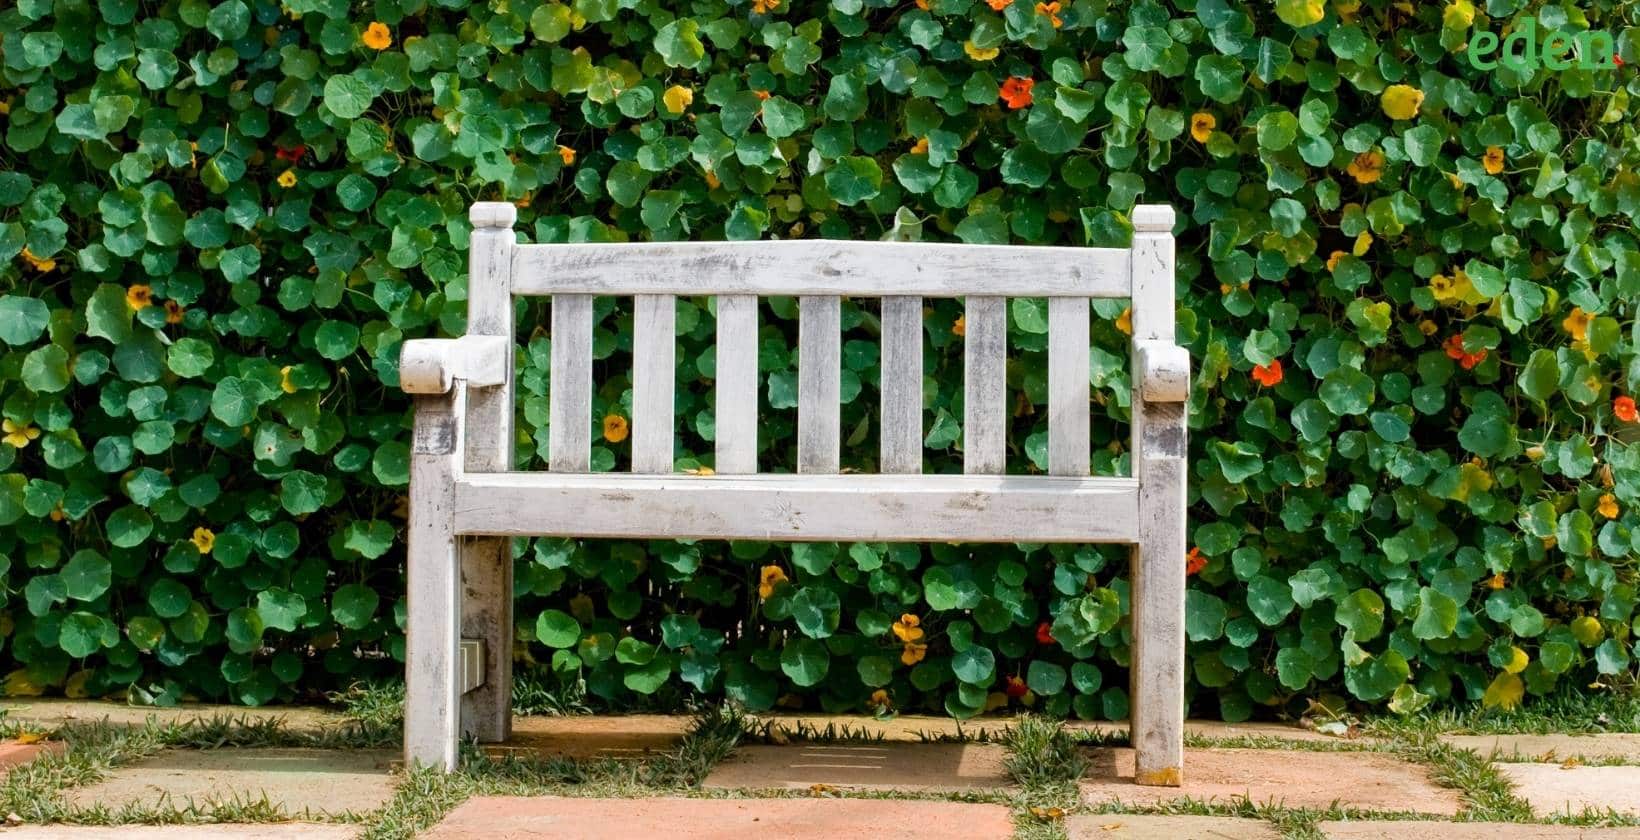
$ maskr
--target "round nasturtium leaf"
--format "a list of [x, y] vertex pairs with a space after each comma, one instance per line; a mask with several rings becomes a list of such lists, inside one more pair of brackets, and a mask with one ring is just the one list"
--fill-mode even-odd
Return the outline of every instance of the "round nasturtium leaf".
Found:
[[829, 670], [830, 656], [823, 643], [810, 638], [799, 638], [788, 641], [783, 648], [780, 655], [780, 666], [783, 673], [800, 687], [809, 687], [817, 685], [824, 679]]
[[580, 640], [582, 629], [577, 620], [567, 613], [553, 609], [541, 611], [536, 622], [536, 634], [539, 641], [551, 648], [571, 648]]

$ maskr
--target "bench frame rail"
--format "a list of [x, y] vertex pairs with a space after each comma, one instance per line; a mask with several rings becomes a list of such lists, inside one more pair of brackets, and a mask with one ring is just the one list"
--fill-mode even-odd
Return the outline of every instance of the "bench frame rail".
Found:
[[[467, 335], [405, 342], [400, 363], [401, 388], [415, 397], [409, 509], [405, 762], [454, 769], [462, 736], [495, 743], [511, 735], [512, 536], [708, 539], [1122, 543], [1132, 545], [1131, 726], [1139, 784], [1180, 785], [1183, 759], [1188, 356], [1175, 342], [1174, 212], [1168, 206], [1136, 206], [1131, 249], [824, 241], [527, 245], [516, 242], [514, 205], [486, 202], [471, 207]], [[1049, 475], [1006, 476], [1006, 334], [1008, 297], [1046, 297], [1049, 302]], [[1126, 297], [1132, 299], [1132, 478], [1090, 476], [1089, 298]], [[693, 476], [674, 473], [675, 297], [714, 296], [717, 310], [716, 475]], [[840, 297], [882, 298], [881, 475], [839, 474]], [[927, 296], [964, 300], [964, 475], [922, 475], [922, 301]], [[592, 301], [598, 294], [635, 297], [631, 473], [591, 473]], [[789, 295], [799, 298], [798, 473], [757, 473], [757, 298]], [[514, 471], [514, 295], [550, 296], [549, 471]]]

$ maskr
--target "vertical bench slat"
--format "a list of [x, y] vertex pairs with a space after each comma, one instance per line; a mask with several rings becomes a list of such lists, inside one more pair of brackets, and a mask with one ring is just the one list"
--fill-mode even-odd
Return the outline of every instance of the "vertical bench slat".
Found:
[[840, 298], [835, 296], [804, 296], [799, 298], [799, 358], [798, 471], [802, 473], [837, 473], [840, 465], [840, 383], [841, 351]]
[[715, 433], [716, 443], [716, 472], [722, 474], [756, 474], [758, 386], [758, 297], [748, 295], [727, 295], [717, 297], [716, 392]]
[[635, 299], [635, 311], [633, 377], [632, 470], [639, 473], [670, 473], [673, 467], [674, 435], [675, 329], [675, 297], [670, 295], [638, 295]]
[[880, 392], [882, 401], [880, 439], [880, 470], [885, 473], [917, 474], [921, 472], [923, 445], [923, 405], [922, 398], [923, 352], [922, 298], [917, 296], [890, 296], [881, 299], [881, 337]]
[[554, 295], [551, 302], [551, 339], [549, 401], [549, 470], [557, 472], [590, 472], [590, 428], [592, 380], [592, 295]]
[[964, 472], [970, 474], [1001, 474], [1005, 473], [1007, 403], [1006, 380], [1006, 298], [987, 296], [969, 296], [965, 302], [965, 375], [963, 444], [964, 448]]
[[[474, 226], [470, 239], [467, 335], [501, 336], [509, 349], [503, 382], [497, 386], [473, 388], [467, 396], [464, 469], [471, 472], [505, 472], [514, 468], [513, 393], [514, 301], [510, 282], [516, 239], [513, 229], [517, 212], [512, 204], [492, 202], [475, 204], [469, 214]], [[461, 696], [463, 730], [483, 742], [503, 742], [510, 736], [512, 716], [512, 657], [493, 653], [510, 651], [514, 630], [512, 614], [513, 568], [510, 539], [472, 537], [461, 540], [461, 636], [483, 640], [491, 653], [480, 666], [483, 676], [478, 688]]]
[[1090, 369], [1089, 358], [1090, 336], [1090, 303], [1086, 298], [1050, 298], [1049, 303], [1049, 370], [1048, 461], [1050, 474], [1060, 476], [1087, 476], [1090, 471]]

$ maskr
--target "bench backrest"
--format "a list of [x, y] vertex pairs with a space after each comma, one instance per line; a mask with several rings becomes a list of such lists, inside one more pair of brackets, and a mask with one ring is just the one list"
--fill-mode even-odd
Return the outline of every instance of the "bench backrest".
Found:
[[[675, 297], [716, 296], [717, 317], [716, 474], [755, 474], [758, 424], [757, 297], [792, 296], [799, 298], [798, 472], [820, 474], [838, 472], [840, 448], [840, 297], [876, 297], [881, 299], [881, 469], [884, 473], [919, 474], [923, 449], [922, 298], [964, 298], [964, 472], [997, 476], [1005, 473], [1007, 298], [1026, 297], [1049, 299], [1049, 473], [1056, 476], [1089, 475], [1089, 298], [1130, 298], [1134, 344], [1174, 341], [1174, 213], [1167, 205], [1134, 207], [1131, 249], [810, 240], [607, 244], [518, 244], [511, 228], [517, 212], [509, 203], [480, 203], [473, 206], [468, 334], [512, 338], [512, 295], [551, 296], [549, 471], [580, 474], [590, 471], [593, 297], [633, 295], [635, 302], [631, 436], [633, 473], [671, 474], [674, 462]], [[513, 393], [510, 378], [501, 388], [477, 389], [469, 395], [465, 466], [470, 473], [510, 470]], [[1135, 407], [1144, 400], [1135, 366]]]

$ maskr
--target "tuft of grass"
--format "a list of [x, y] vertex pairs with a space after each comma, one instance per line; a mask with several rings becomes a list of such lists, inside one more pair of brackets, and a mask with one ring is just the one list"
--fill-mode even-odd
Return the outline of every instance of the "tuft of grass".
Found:
[[1068, 784], [1072, 787], [1087, 771], [1089, 764], [1075, 737], [1067, 731], [1061, 721], [1034, 715], [1021, 716], [1004, 734], [1002, 740], [1008, 751], [1004, 768], [1013, 779], [1028, 790], [1040, 788], [1057, 788]]

